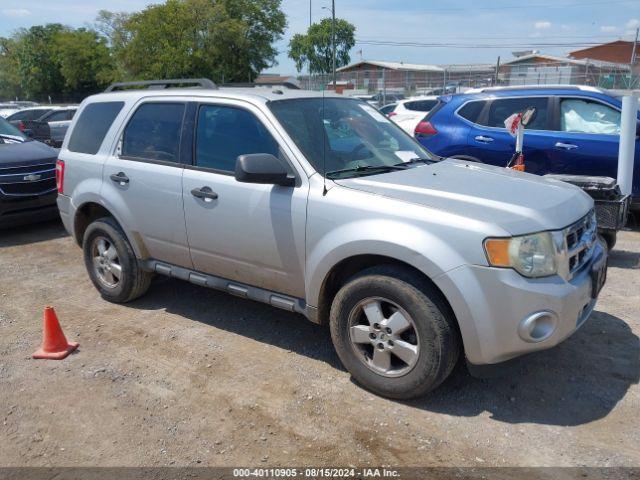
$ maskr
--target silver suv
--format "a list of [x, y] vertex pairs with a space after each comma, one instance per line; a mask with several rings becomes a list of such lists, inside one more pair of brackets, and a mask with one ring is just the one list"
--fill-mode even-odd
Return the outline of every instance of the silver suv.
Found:
[[[82, 247], [89, 276], [104, 299], [118, 303], [132, 301], [146, 292], [155, 273], [170, 276], [301, 314], [314, 322], [329, 325], [336, 350], [343, 364], [360, 384], [381, 395], [404, 399], [425, 394], [445, 380], [463, 354], [471, 367], [497, 364], [523, 354], [552, 347], [571, 335], [590, 316], [606, 274], [606, 250], [597, 239], [592, 200], [576, 187], [501, 168], [435, 157], [367, 103], [336, 95], [281, 89], [218, 89], [208, 81], [199, 81], [200, 88], [128, 89], [126, 85], [84, 100], [62, 145], [57, 166], [60, 212], [66, 228]], [[142, 84], [166, 87], [167, 81]]]

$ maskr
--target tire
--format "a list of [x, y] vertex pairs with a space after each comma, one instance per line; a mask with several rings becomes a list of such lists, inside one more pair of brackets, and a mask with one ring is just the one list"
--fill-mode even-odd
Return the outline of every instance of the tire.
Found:
[[[83, 239], [83, 249], [86, 268], [93, 283], [105, 300], [115, 303], [125, 303], [133, 300], [143, 295], [148, 290], [153, 274], [142, 270], [131, 246], [126, 236], [116, 221], [111, 217], [105, 217], [92, 222], [86, 230]], [[101, 247], [105, 254], [100, 254]]]
[[[333, 301], [330, 314], [330, 327], [332, 339], [338, 356], [355, 381], [370, 391], [385, 397], [404, 400], [422, 396], [440, 385], [452, 372], [460, 355], [460, 337], [456, 322], [446, 302], [438, 290], [411, 270], [394, 266], [380, 266], [365, 270], [349, 280], [339, 291]], [[392, 319], [403, 318], [408, 315], [411, 326], [398, 335], [400, 328], [383, 338], [386, 330], [385, 325], [395, 327], [400, 323]], [[378, 301], [384, 318], [377, 331], [375, 322], [371, 323], [368, 312], [372, 312], [372, 318], [380, 318], [373, 314], [377, 311], [376, 303]], [[380, 354], [378, 363], [386, 367], [386, 355], [391, 358], [390, 368], [383, 373], [375, 361], [375, 354]], [[370, 338], [372, 334], [376, 335], [376, 340]], [[401, 352], [405, 360], [398, 357]], [[366, 335], [371, 339], [368, 345]]]
[[615, 247], [617, 240], [617, 232], [606, 232], [599, 235], [603, 239], [607, 246], [607, 250], [610, 251]]

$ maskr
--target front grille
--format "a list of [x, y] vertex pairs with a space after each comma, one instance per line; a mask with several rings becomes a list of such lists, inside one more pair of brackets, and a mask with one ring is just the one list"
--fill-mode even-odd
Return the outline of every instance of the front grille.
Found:
[[55, 173], [55, 163], [42, 164], [26, 166], [22, 166], [0, 167], [0, 192], [7, 196], [35, 196], [45, 194], [56, 190]]
[[576, 273], [591, 259], [597, 240], [597, 224], [594, 211], [592, 210], [585, 216], [575, 223], [564, 230], [568, 255], [567, 253], [569, 272], [571, 277]]

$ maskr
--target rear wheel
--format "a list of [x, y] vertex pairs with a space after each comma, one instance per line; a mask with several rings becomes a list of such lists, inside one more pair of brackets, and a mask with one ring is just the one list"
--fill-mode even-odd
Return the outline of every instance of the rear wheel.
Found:
[[105, 217], [91, 223], [85, 232], [83, 240], [83, 249], [86, 268], [92, 281], [104, 299], [116, 303], [124, 303], [135, 299], [144, 294], [148, 289], [152, 278], [152, 274], [141, 269], [140, 265], [130, 244], [124, 233], [115, 220], [110, 217]]
[[370, 268], [356, 276], [340, 289], [332, 304], [330, 319], [331, 335], [338, 355], [355, 380], [369, 390], [389, 398], [408, 399], [423, 395], [438, 386], [452, 371], [459, 357], [460, 349], [459, 337], [455, 321], [439, 291], [409, 270], [392, 266]]

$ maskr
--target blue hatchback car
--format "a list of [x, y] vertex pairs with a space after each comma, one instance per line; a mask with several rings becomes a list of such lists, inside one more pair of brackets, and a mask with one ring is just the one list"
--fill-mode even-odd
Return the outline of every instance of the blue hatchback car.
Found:
[[[427, 148], [439, 156], [465, 159], [505, 167], [515, 150], [515, 140], [504, 127], [504, 120], [512, 114], [534, 105], [537, 109], [537, 115], [525, 132], [524, 153], [527, 172], [543, 175], [548, 173], [616, 177], [621, 115], [621, 97], [605, 90], [586, 86], [543, 86], [537, 87], [501, 87], [472, 90], [462, 94], [441, 96], [437, 104], [416, 128], [415, 137]], [[636, 139], [636, 154], [634, 168], [632, 209], [640, 209], [640, 141]]]

